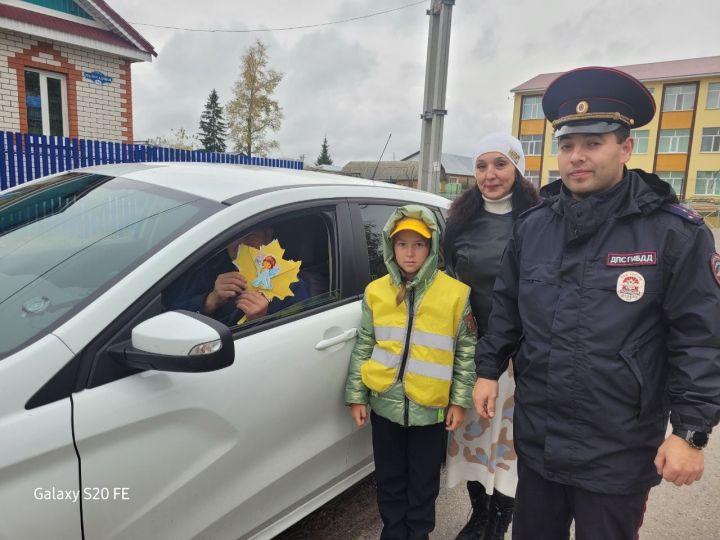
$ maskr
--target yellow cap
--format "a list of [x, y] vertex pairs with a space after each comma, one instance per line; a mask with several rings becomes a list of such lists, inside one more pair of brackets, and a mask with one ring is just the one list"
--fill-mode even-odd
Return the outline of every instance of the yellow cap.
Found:
[[405, 230], [410, 230], [415, 232], [428, 239], [432, 237], [432, 232], [424, 221], [414, 218], [403, 218], [397, 222], [390, 236], [392, 237], [399, 232]]

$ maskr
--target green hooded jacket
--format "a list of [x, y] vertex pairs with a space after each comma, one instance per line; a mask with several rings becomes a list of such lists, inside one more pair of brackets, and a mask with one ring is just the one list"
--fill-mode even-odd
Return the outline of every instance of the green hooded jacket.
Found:
[[[369, 359], [376, 343], [374, 332], [373, 315], [365, 299], [363, 299], [361, 324], [358, 330], [357, 340], [351, 355], [345, 390], [345, 404], [368, 404], [375, 413], [393, 422], [407, 426], [421, 426], [444, 422], [446, 409], [422, 406], [408, 399], [404, 391], [402, 381], [395, 382], [386, 392], [379, 394], [367, 388], [361, 380], [361, 365]], [[407, 205], [395, 210], [383, 230], [384, 261], [393, 284], [399, 288], [402, 280], [401, 270], [395, 261], [390, 234], [399, 220], [406, 217], [422, 219], [432, 231], [430, 254], [414, 279], [406, 284], [407, 290], [415, 289], [414, 304], [416, 313], [429, 286], [436, 277], [440, 242], [438, 225], [432, 212], [420, 205]], [[472, 407], [472, 390], [475, 382], [474, 359], [476, 335], [467, 325], [468, 320], [472, 321], [470, 304], [467, 300], [455, 344], [453, 378], [450, 393], [450, 403], [467, 409]], [[410, 294], [406, 294], [405, 301], [409, 301]]]

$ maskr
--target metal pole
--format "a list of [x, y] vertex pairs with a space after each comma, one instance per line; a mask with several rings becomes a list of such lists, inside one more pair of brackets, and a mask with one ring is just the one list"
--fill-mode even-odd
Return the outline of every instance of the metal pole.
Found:
[[426, 66], [425, 89], [422, 118], [418, 189], [435, 193], [439, 191], [444, 117], [447, 113], [445, 103], [452, 10], [456, 0], [431, 0], [431, 8], [426, 12], [430, 17]]

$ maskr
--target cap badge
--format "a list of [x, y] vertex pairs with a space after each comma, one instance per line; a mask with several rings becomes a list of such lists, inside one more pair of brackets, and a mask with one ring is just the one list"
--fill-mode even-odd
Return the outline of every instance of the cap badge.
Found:
[[511, 149], [510, 151], [509, 149], [508, 155], [515, 164], [517, 164], [519, 161], [520, 160], [520, 156], [516, 151]]
[[628, 271], [621, 274], [618, 278], [616, 286], [616, 291], [619, 298], [624, 301], [631, 303], [639, 300], [644, 296], [645, 283], [645, 279], [640, 273], [633, 271]]
[[580, 114], [584, 114], [587, 113], [589, 109], [589, 105], [587, 101], [579, 101], [576, 107], [576, 113]]

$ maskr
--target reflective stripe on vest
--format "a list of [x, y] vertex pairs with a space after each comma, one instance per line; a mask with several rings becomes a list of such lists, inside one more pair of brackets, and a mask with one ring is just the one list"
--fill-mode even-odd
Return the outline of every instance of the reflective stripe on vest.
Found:
[[[453, 352], [454, 348], [454, 339], [448, 336], [415, 330], [412, 337], [412, 341], [414, 344]], [[391, 327], [385, 327], [375, 326], [374, 330], [376, 341], [397, 341], [404, 342], [406, 334], [405, 328]]]
[[442, 380], [450, 381], [452, 379], [453, 367], [452, 365], [448, 366], [430, 363], [410, 358], [406, 367], [406, 371]]
[[[448, 404], [453, 371], [455, 340], [469, 294], [469, 288], [439, 271], [416, 309], [410, 336], [409, 351], [404, 351], [407, 334], [407, 306], [405, 302], [395, 305], [397, 288], [393, 286], [388, 275], [372, 282], [366, 290], [366, 301], [373, 314], [376, 344], [369, 360], [362, 365], [361, 372], [364, 384], [379, 394], [389, 390], [401, 376], [406, 396], [422, 406], [443, 407]], [[403, 354], [408, 356], [404, 371], [400, 375], [400, 370]]]
[[387, 367], [391, 368], [395, 368], [399, 367], [401, 360], [401, 356], [399, 355], [393, 354], [388, 351], [377, 346], [375, 346], [372, 353], [371, 358]]

